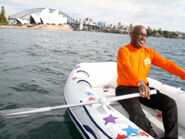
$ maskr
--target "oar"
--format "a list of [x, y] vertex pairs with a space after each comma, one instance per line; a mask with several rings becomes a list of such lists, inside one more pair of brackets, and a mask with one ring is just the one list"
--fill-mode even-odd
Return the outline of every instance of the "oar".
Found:
[[[129, 94], [120, 96], [110, 97], [111, 98], [102, 97], [99, 99], [91, 101], [76, 103], [78, 104], [73, 104], [61, 105], [49, 107], [37, 108], [23, 108], [19, 109], [5, 110], [4, 110], [0, 112], [6, 116], [13, 116], [17, 117], [22, 116], [29, 116], [31, 114], [46, 112], [49, 112], [53, 110], [64, 109], [69, 108], [82, 106], [87, 105], [98, 103], [102, 104], [106, 104], [108, 102], [116, 101], [126, 99], [138, 97], [140, 97], [140, 94], [139, 93], [135, 93], [133, 94]], [[156, 94], [156, 90], [151, 90], [150, 93], [151, 95]]]

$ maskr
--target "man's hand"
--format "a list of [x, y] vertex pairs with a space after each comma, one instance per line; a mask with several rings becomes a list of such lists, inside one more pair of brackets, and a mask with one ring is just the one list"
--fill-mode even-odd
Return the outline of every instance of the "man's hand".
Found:
[[147, 98], [150, 99], [150, 88], [143, 82], [144, 83], [140, 83], [139, 86], [139, 90], [140, 94], [143, 98]]

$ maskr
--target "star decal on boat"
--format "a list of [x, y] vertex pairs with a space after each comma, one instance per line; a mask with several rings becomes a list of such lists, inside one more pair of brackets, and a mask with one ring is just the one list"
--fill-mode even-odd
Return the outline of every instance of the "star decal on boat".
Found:
[[80, 65], [78, 65], [74, 68], [76, 69], [80, 68]]
[[157, 114], [158, 119], [159, 118], [162, 118], [162, 114], [160, 113], [161, 114]]
[[95, 95], [91, 92], [87, 92], [85, 93], [89, 96], [93, 96]]
[[107, 117], [102, 119], [106, 120], [105, 121], [105, 125], [109, 123], [115, 123], [115, 120], [119, 118], [117, 117], [112, 116], [112, 114], [111, 114]]
[[73, 77], [72, 80], [76, 80], [77, 78], [78, 77]]
[[161, 83], [161, 85], [168, 85], [165, 83]]
[[116, 139], [125, 139], [126, 135], [121, 135], [119, 133]]
[[145, 136], [148, 137], [150, 136], [146, 133], [142, 131], [140, 131], [141, 136]]
[[109, 89], [111, 87], [109, 86], [104, 86], [103, 89]]
[[89, 100], [90, 101], [92, 101], [96, 99], [94, 97], [90, 97]]
[[138, 135], [140, 135], [139, 131], [138, 133], [139, 129], [135, 129], [131, 126], [129, 124], [128, 128], [122, 129], [122, 130], [127, 132], [127, 136], [129, 136], [133, 134]]

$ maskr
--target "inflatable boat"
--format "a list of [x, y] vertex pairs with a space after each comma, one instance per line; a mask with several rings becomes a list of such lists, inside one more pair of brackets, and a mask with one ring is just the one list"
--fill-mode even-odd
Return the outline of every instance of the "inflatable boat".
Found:
[[[85, 104], [81, 106], [68, 108], [69, 115], [79, 131], [80, 131], [83, 137], [87, 139], [125, 139], [123, 138], [143, 139], [154, 138], [141, 129], [129, 120], [127, 112], [124, 109], [117, 101], [107, 101], [111, 98], [116, 98], [115, 93], [117, 74], [117, 62], [101, 62], [99, 63], [83, 63], [79, 64], [73, 69], [68, 78], [65, 85], [64, 91], [64, 95], [66, 104], [74, 104], [88, 102], [96, 102], [91, 104]], [[148, 77], [148, 80], [151, 87], [154, 87], [159, 90], [163, 93], [171, 97], [176, 101], [178, 109], [178, 122], [179, 128], [178, 139], [185, 139], [185, 113], [184, 109], [185, 97], [185, 92], [179, 88], [173, 87]], [[164, 128], [162, 122], [162, 115], [160, 111], [152, 109], [142, 105], [143, 110], [147, 117], [151, 122], [153, 128], [159, 136], [163, 136], [164, 132]]]

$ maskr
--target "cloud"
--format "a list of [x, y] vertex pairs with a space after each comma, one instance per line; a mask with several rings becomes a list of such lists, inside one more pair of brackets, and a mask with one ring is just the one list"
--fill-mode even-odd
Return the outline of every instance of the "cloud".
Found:
[[20, 0], [1, 0], [1, 5], [3, 4], [7, 10], [9, 14], [14, 14], [14, 13], [33, 8], [45, 7], [49, 8], [58, 9], [72, 17], [76, 19], [79, 18], [83, 18], [83, 19], [87, 17], [92, 18], [95, 22], [102, 21], [108, 24], [113, 23], [111, 24], [116, 24], [120, 22], [128, 24], [132, 23], [135, 24], [141, 24], [160, 29], [158, 28], [173, 30], [185, 31], [184, 24], [185, 14], [185, 4], [184, 0], [175, 1], [169, 0], [162, 1], [158, 0], [142, 0], [138, 1], [132, 0], [99, 0], [101, 1], [95, 0], [26, 0], [28, 1]]

